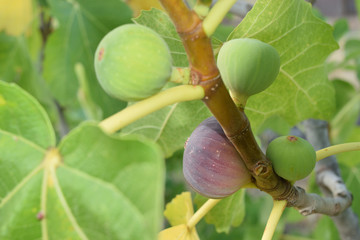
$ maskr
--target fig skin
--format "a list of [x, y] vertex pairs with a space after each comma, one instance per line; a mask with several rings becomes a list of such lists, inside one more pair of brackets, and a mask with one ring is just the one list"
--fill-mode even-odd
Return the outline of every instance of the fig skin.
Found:
[[204, 196], [210, 198], [223, 198], [228, 196], [239, 190], [243, 186], [251, 182], [251, 177], [246, 167], [237, 151], [225, 135], [220, 125], [214, 117], [210, 117], [202, 122], [193, 132], [186, 143], [183, 159], [183, 170], [184, 176], [187, 182], [195, 191]]
[[172, 70], [172, 58], [168, 47], [166, 43], [156, 32], [149, 28], [141, 25], [133, 24], [127, 24], [116, 28], [109, 32], [100, 42], [97, 48], [94, 61], [96, 74], [100, 84], [105, 91], [110, 95], [124, 101], [136, 101], [144, 99], [153, 95], [160, 91], [170, 78]]
[[217, 65], [223, 80], [225, 84], [229, 89], [233, 95], [246, 99], [250, 96], [258, 93], [269, 87], [274, 81], [279, 73], [280, 65], [280, 58], [278, 53], [275, 48], [268, 44], [255, 39], [245, 38], [234, 39], [224, 43], [219, 52], [217, 60]]
[[273, 140], [269, 145], [266, 151], [266, 157], [272, 162], [274, 170], [279, 176], [289, 181], [296, 181], [302, 179], [306, 177], [311, 173], [315, 166], [316, 162], [316, 153], [313, 147], [309, 142], [304, 139], [300, 137], [294, 136], [282, 136]]

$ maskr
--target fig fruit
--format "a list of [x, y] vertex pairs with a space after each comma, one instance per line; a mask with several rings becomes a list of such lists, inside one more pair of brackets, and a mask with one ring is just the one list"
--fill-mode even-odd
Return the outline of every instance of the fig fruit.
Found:
[[137, 101], [148, 97], [160, 91], [170, 78], [172, 70], [172, 62], [171, 55], [168, 47], [164, 40], [153, 30], [145, 26], [133, 24], [126, 24], [112, 30], [101, 40], [97, 48], [95, 56], [95, 69], [97, 77], [103, 89], [110, 95], [124, 101]]
[[229, 89], [232, 96], [240, 99], [246, 102], [246, 99], [250, 96], [258, 93], [264, 90], [270, 86], [276, 78], [279, 72], [280, 66], [280, 58], [278, 53], [275, 48], [268, 44], [256, 39], [244, 38], [239, 39], [234, 39], [224, 43], [219, 52], [217, 60], [217, 65], [223, 80], [225, 84]]
[[251, 177], [246, 167], [236, 149], [228, 139], [220, 125], [214, 117], [210, 117], [202, 122], [193, 132], [186, 143], [183, 159], [183, 170], [184, 176], [189, 185], [198, 193], [209, 198], [223, 198], [230, 195], [238, 190], [245, 185], [251, 182]]
[[294, 136], [282, 136], [273, 140], [269, 145], [266, 151], [266, 157], [272, 162], [274, 170], [279, 176], [287, 180], [292, 181], [296, 181], [304, 178], [310, 174], [314, 168], [316, 163], [316, 153], [314, 149], [310, 143], [304, 139], [300, 137]]

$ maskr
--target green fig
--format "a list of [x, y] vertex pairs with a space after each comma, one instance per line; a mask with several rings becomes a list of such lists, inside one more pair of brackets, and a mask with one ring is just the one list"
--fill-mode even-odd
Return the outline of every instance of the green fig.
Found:
[[170, 78], [172, 71], [172, 61], [170, 52], [166, 43], [156, 32], [149, 28], [141, 25], [131, 24], [126, 24], [112, 30], [102, 39], [97, 48], [95, 56], [95, 69], [97, 77], [103, 89], [110, 95], [124, 101], [137, 101], [153, 95], [160, 91]]
[[304, 139], [296, 136], [283, 136], [275, 139], [270, 143], [266, 151], [266, 157], [272, 162], [274, 170], [279, 176], [289, 181], [296, 181], [302, 179], [306, 177], [311, 173], [315, 166], [316, 162], [316, 153], [314, 149], [310, 143]]
[[268, 44], [256, 39], [244, 38], [239, 39], [234, 39], [224, 43], [219, 52], [217, 60], [217, 65], [223, 80], [225, 84], [229, 89], [232, 96], [241, 105], [245, 106], [247, 98], [264, 90], [272, 84], [278, 75], [280, 67], [280, 58], [278, 53], [275, 48]]

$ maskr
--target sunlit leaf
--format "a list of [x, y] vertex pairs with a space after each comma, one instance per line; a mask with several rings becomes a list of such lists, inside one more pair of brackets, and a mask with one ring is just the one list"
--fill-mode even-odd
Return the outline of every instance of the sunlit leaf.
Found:
[[190, 192], [183, 192], [183, 193], [176, 196], [171, 202], [166, 205], [166, 208], [164, 212], [164, 216], [165, 216], [172, 226], [174, 226], [182, 224], [186, 224], [191, 217], [194, 213], [192, 201]]
[[29, 94], [16, 85], [14, 84], [10, 84], [0, 81], [0, 128], [3, 133], [9, 136], [11, 135], [15, 139], [23, 139], [40, 146], [44, 149], [55, 145], [55, 134], [49, 119], [46, 113], [39, 103]]
[[29, 239], [117, 239], [154, 240], [159, 232], [162, 219], [164, 176], [164, 166], [163, 155], [156, 144], [130, 136], [123, 138], [106, 135], [95, 123], [85, 123], [71, 132], [61, 142], [58, 148], [54, 147], [55, 142], [54, 133], [47, 116], [41, 106], [32, 96], [13, 84], [0, 83], [0, 239], [22, 240]]
[[18, 36], [25, 32], [29, 26], [31, 21], [32, 21], [33, 15], [32, 0], [11, 0], [11, 3], [7, 0], [0, 0], [0, 33], [3, 29], [8, 35]]
[[186, 225], [184, 224], [176, 226], [169, 228], [168, 228], [160, 232], [158, 236], [158, 240], [199, 240], [199, 238], [196, 232], [195, 228], [194, 228], [190, 231]]

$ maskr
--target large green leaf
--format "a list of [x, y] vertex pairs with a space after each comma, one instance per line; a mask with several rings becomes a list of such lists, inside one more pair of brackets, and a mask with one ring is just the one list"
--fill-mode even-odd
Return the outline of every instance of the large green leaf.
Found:
[[311, 5], [302, 0], [258, 0], [252, 9], [229, 37], [229, 39], [240, 38], [255, 38], [267, 43], [276, 48], [280, 55], [281, 61], [281, 66], [279, 75], [273, 84], [265, 91], [249, 98], [246, 108], [247, 114], [251, 121], [252, 125], [255, 129], [262, 124], [265, 120], [273, 115], [277, 114], [283, 117], [292, 125], [302, 120], [309, 118], [318, 118], [327, 120], [332, 116], [335, 106], [333, 86], [328, 81], [324, 69], [324, 62], [330, 53], [337, 48], [337, 44], [334, 40], [332, 33], [332, 27], [314, 16], [311, 10]]
[[108, 96], [102, 89], [97, 81], [94, 70], [93, 64], [95, 51], [98, 44], [104, 35], [117, 26], [130, 22], [131, 12], [125, 3], [117, 0], [99, 1], [73, 0], [69, 1], [61, 0], [49, 0], [51, 11], [54, 17], [57, 19], [60, 26], [49, 38], [46, 46], [44, 66], [44, 77], [49, 82], [52, 93], [62, 105], [73, 106], [78, 107], [77, 94], [79, 84], [74, 71], [75, 64], [79, 62], [85, 67], [89, 87], [92, 98], [101, 108], [105, 117], [117, 111], [125, 106], [125, 103], [114, 99]]
[[153, 143], [132, 137], [121, 138], [108, 136], [95, 124], [83, 124], [63, 139], [58, 149], [47, 147], [55, 145], [54, 134], [47, 117], [40, 105], [29, 94], [12, 84], [0, 82], [0, 239], [12, 240], [35, 239], [146, 239], [153, 240], [160, 228], [163, 204], [164, 166], [163, 155], [158, 146]]
[[154, 239], [160, 228], [163, 198], [164, 170], [164, 164], [161, 153], [155, 145], [149, 142], [141, 142], [134, 138], [122, 139], [105, 135], [96, 125], [87, 124], [73, 131], [60, 145], [59, 149], [65, 163], [57, 169], [57, 175], [59, 186], [55, 187], [60, 189], [66, 202], [61, 203], [63, 209], [69, 208], [68, 216], [75, 219], [82, 232], [87, 235], [89, 239]]
[[203, 120], [211, 115], [209, 111], [201, 101], [191, 101], [189, 102], [184, 102], [165, 107], [160, 110], [145, 117], [124, 128], [121, 133], [124, 134], [136, 134], [144, 136], [158, 143], [161, 147], [167, 157], [171, 156], [175, 151], [184, 147], [185, 142], [192, 132], [201, 122]]
[[10, 84], [0, 81], [0, 128], [2, 132], [8, 136], [11, 136], [15, 139], [21, 139], [21, 141], [31, 142], [44, 148], [55, 145], [55, 134], [49, 119], [46, 113], [37, 101], [29, 94], [14, 84]]
[[4, 82], [0, 82], [0, 239], [12, 240], [31, 239], [35, 239], [42, 235], [36, 215], [40, 210], [40, 197], [42, 161], [46, 152], [45, 148], [55, 145], [55, 136], [49, 120], [45, 112], [32, 96], [14, 84], [9, 84]]
[[[214, 224], [217, 232], [221, 233], [222, 232], [229, 233], [231, 227], [236, 227], [240, 225], [243, 221], [245, 216], [245, 190], [243, 189], [220, 201], [205, 217], [206, 222], [209, 224]], [[196, 195], [196, 197], [194, 201], [198, 207], [204, 204], [208, 199], [200, 195]]]
[[[56, 149], [49, 150], [44, 158], [45, 150], [39, 149], [28, 142], [14, 140], [11, 136], [1, 135], [0, 148], [1, 152], [0, 161], [1, 168], [0, 207], [0, 218], [8, 220], [0, 222], [0, 239], [36, 239], [42, 237], [46, 239], [142, 239], [154, 240], [160, 228], [163, 203], [162, 197], [163, 193], [164, 169], [162, 155], [158, 148], [154, 144], [134, 139], [122, 139], [110, 137], [105, 134], [95, 124], [85, 124], [73, 131], [62, 143], [59, 149], [60, 155]], [[45, 217], [41, 221], [37, 220], [40, 213]]]

